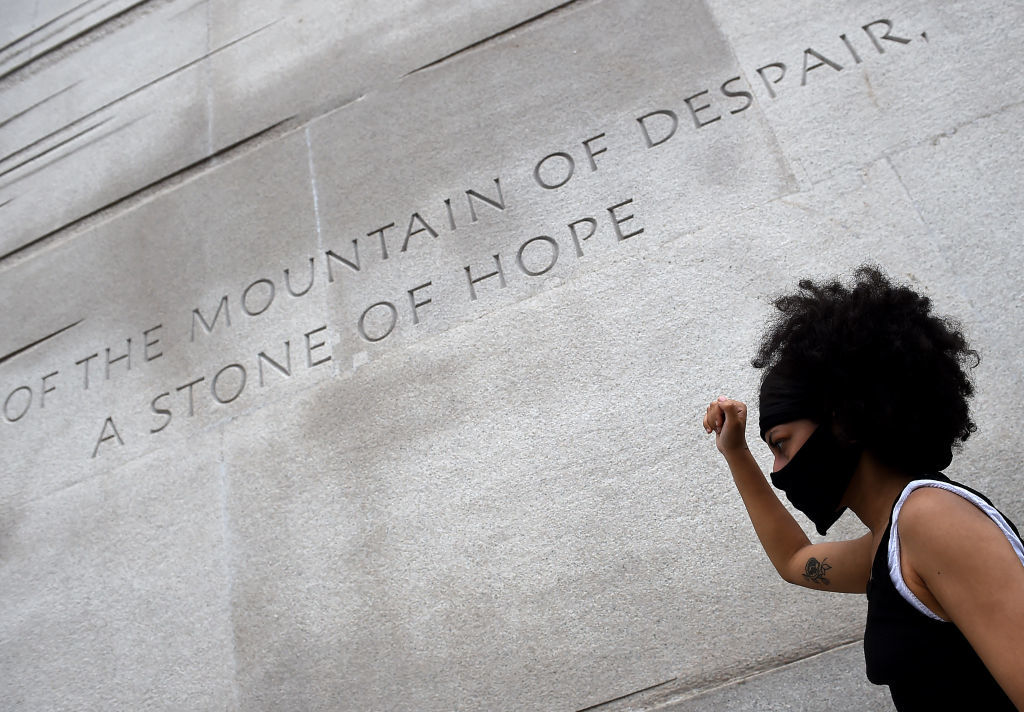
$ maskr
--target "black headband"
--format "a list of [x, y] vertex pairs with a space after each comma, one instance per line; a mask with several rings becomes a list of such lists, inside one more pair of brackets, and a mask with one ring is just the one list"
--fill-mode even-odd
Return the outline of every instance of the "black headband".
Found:
[[766, 432], [777, 425], [795, 420], [808, 419], [821, 423], [824, 419], [824, 411], [820, 400], [815, 391], [810, 389], [806, 381], [785, 373], [778, 366], [766, 373], [761, 385], [759, 401], [759, 423], [761, 439], [765, 439]]

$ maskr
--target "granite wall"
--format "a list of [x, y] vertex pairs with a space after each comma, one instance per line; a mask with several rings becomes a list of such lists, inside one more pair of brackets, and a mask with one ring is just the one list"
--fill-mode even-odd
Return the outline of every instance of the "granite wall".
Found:
[[[752, 400], [757, 377], [748, 364], [772, 296], [804, 276], [831, 276], [872, 260], [961, 319], [984, 360], [976, 371], [978, 432], [952, 466], [956, 477], [988, 491], [1009, 516], [1024, 520], [1019, 470], [1024, 412], [1024, 252], [1021, 248], [1024, 5], [1006, 0], [858, 0], [840, 3], [733, 0], [391, 0], [372, 4], [301, 0], [2, 0], [0, 11], [0, 698], [10, 710], [364, 710], [889, 709], [887, 694], [864, 681], [859, 641], [865, 612], [862, 597], [818, 594], [779, 581], [760, 549], [725, 467], [699, 423], [708, 400], [721, 393]], [[861, 525], [847, 517], [840, 534], [857, 535]]]

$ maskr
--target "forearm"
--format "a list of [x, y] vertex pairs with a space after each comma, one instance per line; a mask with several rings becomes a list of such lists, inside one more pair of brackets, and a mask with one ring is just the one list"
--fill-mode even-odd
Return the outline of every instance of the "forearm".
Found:
[[810, 543], [804, 531], [778, 498], [748, 448], [744, 447], [724, 454], [736, 485], [761, 544], [775, 568], [784, 579], [791, 580], [790, 564], [795, 554]]

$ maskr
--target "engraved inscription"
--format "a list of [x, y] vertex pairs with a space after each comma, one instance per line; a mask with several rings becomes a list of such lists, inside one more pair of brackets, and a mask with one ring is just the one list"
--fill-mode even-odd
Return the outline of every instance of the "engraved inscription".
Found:
[[[295, 254], [234, 284], [214, 284], [191, 302], [114, 334], [104, 334], [77, 353], [66, 354], [20, 382], [0, 383], [1, 425], [24, 432], [71, 402], [70, 393], [87, 391], [95, 404], [113, 388], [143, 388], [137, 410], [75, 413], [90, 420], [81, 451], [100, 458], [138, 440], [175, 430], [180, 421], [251, 406], [259, 395], [302, 380], [304, 372], [336, 373], [331, 339], [356, 348], [352, 367], [358, 367], [397, 335], [448, 327], [438, 315], [471, 315], [503, 303], [501, 296], [545, 287], [601, 251], [629, 249], [648, 234], [643, 195], [636, 195], [616, 170], [639, 161], [656, 161], [670, 142], [721, 134], [725, 125], [741, 126], [755, 102], [791, 101], [830, 78], [896, 55], [906, 46], [926, 47], [928, 32], [908, 32], [903, 24], [881, 17], [826, 39], [817, 38], [746, 72], [708, 78], [706, 86], [680, 87], [676, 104], [639, 107], [616, 124], [589, 127], [576, 136], [536, 147], [536, 153], [520, 157], [518, 181], [492, 172], [414, 202], [326, 239], [315, 254]], [[330, 323], [298, 324], [293, 333], [268, 335], [268, 340], [241, 354], [236, 341], [249, 325], [266, 323], [305, 296], [338, 288], [347, 286], [345, 309], [331, 315]], [[369, 293], [380, 271], [415, 266], [418, 254], [436, 255], [453, 232], [461, 237], [485, 234], [467, 255], [460, 246], [448, 264], [431, 262], [437, 272], [417, 273], [391, 293]], [[528, 215], [535, 202], [563, 198], [571, 212], [522, 234], [496, 231], [509, 214]], [[185, 378], [161, 376], [167, 362], [182, 349], [201, 349], [206, 355]], [[30, 348], [58, 346], [51, 338], [78, 324], [81, 320], [0, 358], [0, 365]], [[594, 172], [606, 177], [610, 193], [596, 199], [582, 188]], [[811, 561], [804, 575], [825, 585], [828, 563]]]

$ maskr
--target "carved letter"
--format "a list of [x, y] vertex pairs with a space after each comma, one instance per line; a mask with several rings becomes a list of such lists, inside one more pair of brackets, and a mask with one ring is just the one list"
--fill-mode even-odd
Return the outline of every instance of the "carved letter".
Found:
[[[771, 63], [757, 69], [756, 71], [761, 78], [771, 98], [777, 97], [772, 84], [778, 84], [784, 77], [786, 73], [786, 65], [780, 62]], [[780, 70], [775, 79], [770, 81], [765, 73], [765, 70], [773, 68]]]
[[855, 49], [850, 42], [845, 34], [841, 34], [840, 38], [850, 53], [856, 64], [858, 64], [862, 61]]
[[615, 211], [620, 208], [633, 203], [632, 198], [612, 206], [607, 209], [612, 221], [618, 240], [621, 241], [640, 234], [644, 232], [643, 227], [633, 232], [623, 235], [621, 228], [621, 224], [634, 218], [633, 214], [621, 218], [616, 215]]
[[[672, 110], [656, 110], [637, 118], [637, 119], [643, 134], [647, 148], [652, 148], [665, 142], [674, 136], [678, 127], [678, 116]], [[667, 133], [656, 141], [652, 139], [646, 123], [647, 120], [655, 116], [666, 116], [670, 121], [670, 128]]]
[[709, 93], [707, 89], [684, 99], [691, 114], [696, 128], [700, 128], [721, 119], [721, 115], [717, 115], [702, 121], [698, 116], [698, 113], [711, 107], [710, 103], [705, 103], [697, 107], [693, 106], [692, 101], [700, 97]]
[[475, 289], [475, 284], [491, 277], [498, 276], [500, 287], [505, 289], [506, 283], [503, 271], [501, 266], [499, 254], [493, 255], [497, 270], [474, 279], [471, 275], [471, 269], [468, 265], [464, 268], [468, 278], [471, 300], [477, 300], [477, 295]]
[[[887, 19], [880, 19], [862, 26], [862, 28], [868, 35], [876, 48], [880, 54], [884, 53], [884, 48], [879, 41], [879, 39], [886, 40], [902, 44], [907, 44], [912, 40], [891, 35], [891, 31], [893, 25], [891, 21]], [[876, 38], [873, 32], [870, 28], [879, 24], [884, 24], [886, 28], [885, 34], [880, 38]]]
[[603, 147], [595, 151], [591, 148], [590, 143], [597, 140], [605, 137], [605, 133], [601, 133], [587, 139], [582, 142], [588, 157], [592, 172], [597, 170], [597, 165], [595, 160], [595, 156], [607, 152], [607, 149]]
[[[808, 72], [816, 68], [827, 65], [838, 71], [843, 70], [842, 66], [830, 60], [811, 48], [807, 48], [804, 52], [803, 63], [803, 69], [801, 77], [801, 86], [805, 86]], [[808, 56], [812, 56], [820, 61], [812, 65], [808, 64]]]
[[[526, 274], [530, 276], [538, 276], [547, 272], [554, 266], [557, 261], [559, 250], [558, 244], [553, 238], [544, 235], [540, 235], [529, 240], [523, 243], [520, 247], [517, 254], [517, 263], [520, 269]], [[551, 255], [549, 264], [544, 268], [534, 271], [526, 267], [523, 260], [523, 254], [528, 245], [538, 241], [546, 242], [551, 247]]]
[[98, 352], [75, 362], [76, 365], [84, 365], [84, 389], [89, 389], [89, 361], [98, 356]]
[[329, 249], [325, 254], [327, 258], [328, 278], [330, 283], [334, 281], [334, 277], [331, 265], [331, 259], [341, 262], [354, 271], [360, 271], [360, 266], [358, 252], [358, 238], [352, 240], [353, 246], [353, 262], [347, 259], [338, 255]]
[[[377, 342], [382, 340], [392, 333], [397, 323], [397, 308], [391, 303], [386, 301], [382, 301], [369, 306], [361, 315], [358, 321], [358, 330], [363, 339], [369, 342]], [[375, 336], [370, 336], [365, 329], [365, 320], [369, 312], [377, 307], [385, 307], [388, 311], [390, 323], [386, 327], [382, 334]]]
[[[550, 190], [557, 189], [569, 181], [573, 175], [574, 171], [574, 162], [572, 158], [568, 153], [562, 152], [555, 152], [544, 157], [536, 164], [533, 172], [535, 180], [541, 187]], [[565, 162], [566, 170], [564, 178], [557, 182], [549, 183], [542, 178], [541, 173], [542, 168], [547, 161], [556, 157], [560, 158]]]
[[312, 355], [315, 350], [326, 345], [326, 341], [322, 341], [315, 343], [311, 343], [311, 336], [327, 329], [327, 325], [323, 325], [304, 334], [307, 356], [307, 367], [310, 368], [333, 360], [330, 354], [318, 360], [314, 361]]
[[432, 299], [428, 298], [422, 302], [417, 302], [415, 294], [418, 290], [424, 289], [431, 286], [432, 282], [428, 282], [407, 291], [408, 293], [412, 309], [413, 321], [414, 325], [419, 323], [418, 310], [419, 307], [424, 306], [432, 302]]
[[446, 207], [446, 212], [448, 219], [449, 226], [452, 231], [455, 231], [457, 228], [455, 219], [451, 204], [451, 198], [445, 198], [444, 203]]
[[126, 353], [111, 360], [111, 350], [108, 346], [105, 350], [106, 352], [106, 357], [105, 380], [110, 380], [110, 366], [119, 361], [125, 360], [127, 368], [130, 372], [131, 366], [130, 354], [131, 352], [131, 340], [129, 337], [126, 341]]
[[[573, 222], [568, 225], [573, 240], [576, 248], [577, 257], [583, 257], [583, 252], [581, 242], [590, 238], [595, 234], [597, 227], [597, 220], [591, 217], [585, 217]], [[581, 238], [576, 231], [576, 226], [582, 223], [588, 223], [590, 227], [589, 232]]]
[[[99, 438], [94, 448], [92, 458], [96, 458], [100, 445], [104, 442], [116, 438], [119, 444], [123, 445], [124, 443], [116, 428], [112, 417], [107, 417], [104, 422]], [[107, 435], [107, 426], [109, 425], [112, 434]]]
[[263, 362], [265, 361], [273, 368], [288, 378], [291, 374], [290, 349], [290, 341], [286, 340], [284, 343], [285, 349], [285, 359], [287, 366], [283, 366], [279, 363], [270, 357], [263, 351], [259, 352], [258, 357], [259, 386], [264, 386], [264, 371]]
[[[407, 251], [409, 241], [412, 235], [427, 231], [431, 237], [437, 237], [438, 233], [417, 213], [413, 213], [411, 216], [405, 239], [403, 243], [402, 252]], [[423, 226], [413, 231], [413, 225], [417, 220]]]
[[160, 357], [163, 355], [162, 351], [153, 355], [150, 355], [149, 348], [159, 343], [159, 338], [154, 339], [151, 341], [148, 340], [150, 333], [158, 331], [162, 328], [162, 324], [153, 327], [143, 332], [144, 338], [144, 360], [148, 362]]
[[158, 427], [149, 429], [151, 434], [159, 432], [166, 428], [172, 420], [172, 414], [170, 409], [158, 407], [158, 401], [163, 398], [170, 397], [170, 392], [164, 392], [153, 398], [150, 405], [151, 411], [156, 415], [161, 415], [165, 416], [164, 422]]
[[45, 404], [45, 394], [56, 390], [56, 386], [47, 387], [47, 379], [48, 379], [59, 374], [59, 371], [55, 371], [43, 376], [41, 380], [42, 381], [40, 397], [40, 408], [43, 408]]
[[[256, 316], [266, 311], [271, 305], [275, 296], [275, 288], [274, 283], [270, 280], [265, 278], [261, 278], [248, 285], [243, 292], [242, 297], [242, 307], [244, 312], [250, 316]], [[257, 309], [251, 310], [248, 305], [248, 297], [251, 289], [259, 284], [263, 284], [270, 288], [266, 297], [266, 303]]]
[[726, 80], [721, 86], [721, 90], [724, 95], [728, 97], [743, 97], [747, 100], [741, 107], [730, 110], [730, 114], [737, 114], [749, 108], [753, 102], [753, 96], [751, 92], [744, 90], [733, 91], [729, 89], [729, 85], [738, 81], [742, 81], [741, 77], [737, 76]]
[[185, 389], [188, 389], [188, 399], [189, 409], [188, 414], [191, 418], [194, 414], [194, 410], [193, 387], [204, 380], [202, 376], [197, 379], [176, 388], [176, 391], [179, 392]]
[[305, 295], [313, 286], [315, 277], [314, 258], [309, 258], [310, 278], [308, 285], [300, 292], [293, 291], [290, 282], [290, 270], [286, 268], [284, 271], [284, 279], [287, 292], [293, 297], [299, 297]]
[[[31, 405], [32, 399], [32, 389], [28, 386], [20, 386], [7, 395], [4, 404], [4, 416], [7, 421], [12, 423], [21, 419], [28, 411]], [[13, 397], [22, 390], [28, 395], [24, 405], [19, 414], [13, 416], [11, 414], [10, 405]]]
[[485, 196], [474, 190], [470, 189], [465, 191], [471, 215], [471, 221], [475, 223], [478, 219], [473, 200], [475, 198], [499, 210], [505, 210], [505, 204], [500, 185], [499, 179], [495, 177], [494, 181], [498, 195], [497, 199], [492, 199]]
[[379, 235], [381, 248], [382, 259], [386, 261], [389, 257], [385, 235], [386, 230], [395, 226], [396, 223], [392, 222], [376, 230], [367, 233], [368, 238], [374, 235]]
[[195, 334], [196, 318], [198, 318], [203, 328], [207, 334], [211, 333], [223, 309], [225, 317], [225, 322], [226, 326], [230, 326], [230, 317], [228, 301], [228, 296], [224, 295], [219, 303], [213, 318], [212, 323], [208, 323], [199, 310], [199, 308], [194, 308], [191, 328], [190, 341], [194, 341]]
[[[244, 390], [247, 376], [245, 368], [241, 364], [233, 363], [222, 368], [216, 373], [211, 381], [210, 389], [213, 396], [216, 401], [222, 404], [228, 404], [238, 398]], [[227, 398], [221, 398], [217, 391], [217, 385], [222, 374], [230, 369], [237, 369], [240, 373], [239, 383], [234, 394]]]

